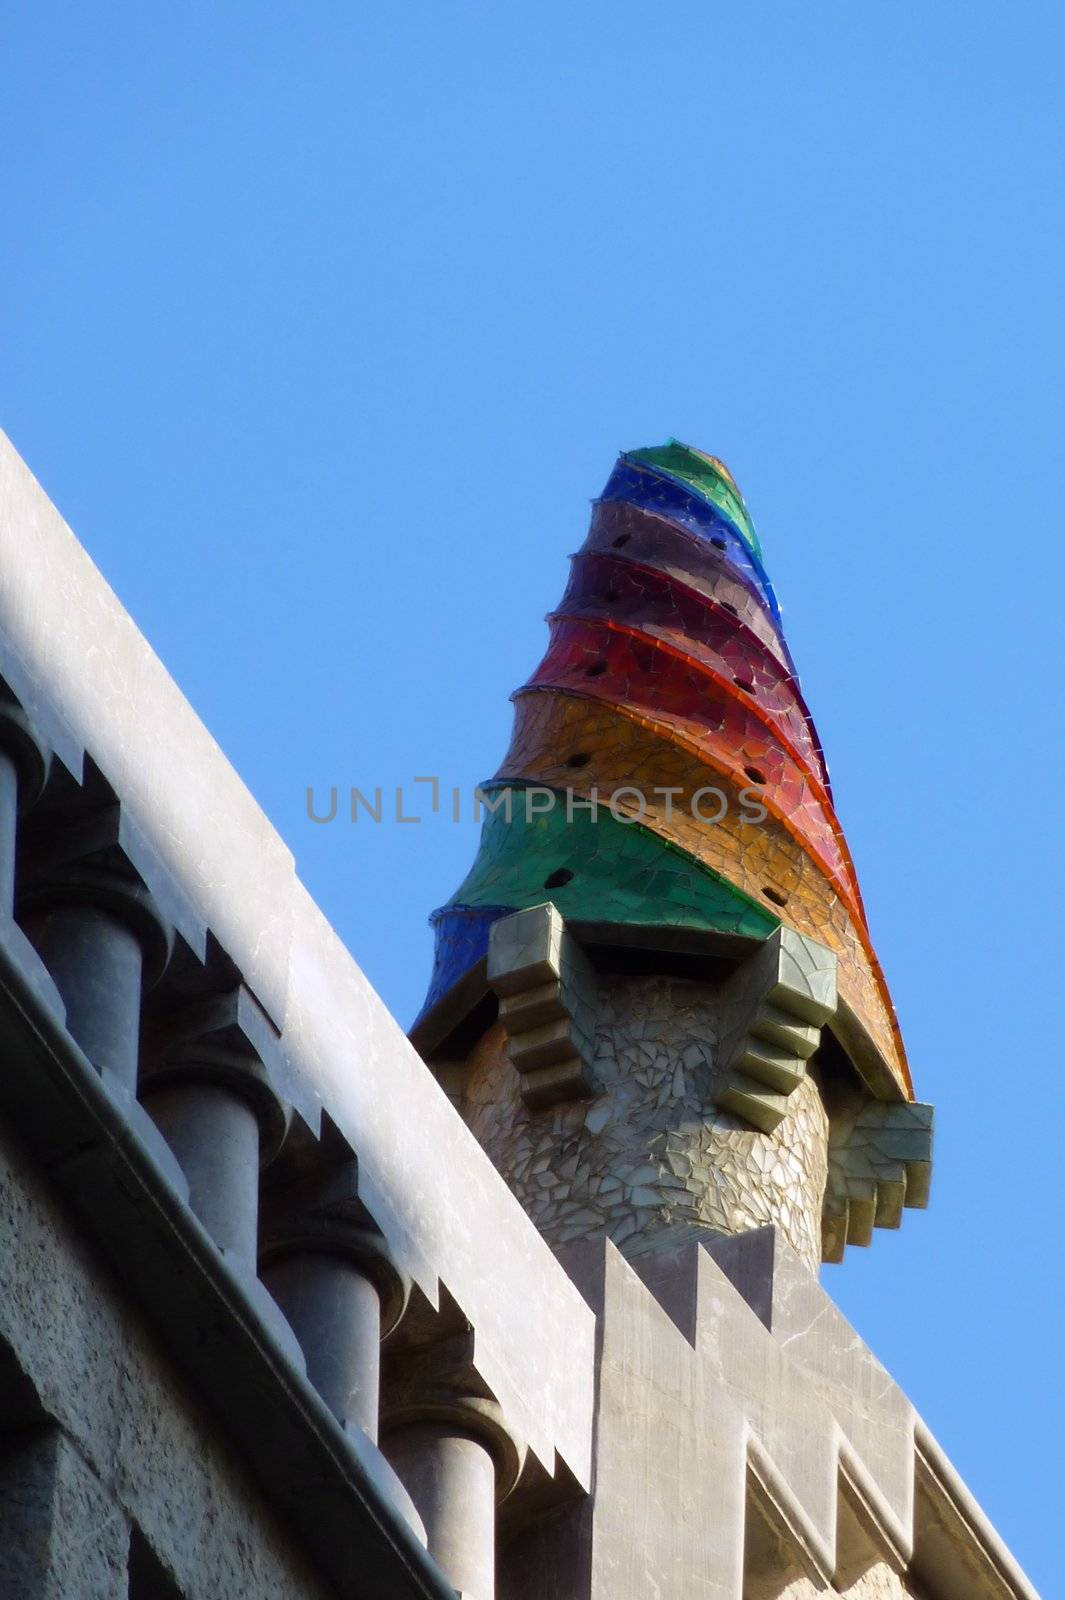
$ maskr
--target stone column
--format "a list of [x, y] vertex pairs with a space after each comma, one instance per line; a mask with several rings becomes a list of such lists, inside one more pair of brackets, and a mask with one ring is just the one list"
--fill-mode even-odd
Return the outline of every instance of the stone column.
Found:
[[112, 1074], [126, 1092], [136, 1094], [142, 991], [159, 977], [170, 954], [170, 935], [143, 884], [117, 866], [76, 861], [39, 879], [19, 902], [21, 923], [53, 979], [66, 1007], [67, 1029], [99, 1071]]
[[495, 1589], [495, 1529], [496, 1469], [492, 1454], [481, 1436], [465, 1429], [457, 1416], [447, 1423], [413, 1423], [390, 1435], [386, 1446], [390, 1461], [410, 1494], [425, 1526], [428, 1550], [464, 1600], [493, 1600]]
[[375, 1443], [378, 1436], [381, 1341], [393, 1331], [406, 1307], [410, 1285], [393, 1261], [384, 1237], [341, 1217], [311, 1218], [275, 1236], [263, 1251], [261, 1273], [265, 1285], [278, 1303], [301, 1345], [307, 1365], [307, 1376], [342, 1425], [355, 1424]]
[[[7, 748], [0, 744], [0, 910], [9, 916], [13, 914], [18, 806], [18, 774], [15, 761]], [[0, 733], [6, 731], [0, 723]]]
[[383, 1421], [383, 1448], [424, 1522], [429, 1551], [464, 1600], [494, 1600], [496, 1507], [516, 1486], [524, 1463], [524, 1446], [511, 1431], [497, 1402], [475, 1391], [480, 1386], [472, 1369], [472, 1336], [407, 1353], [409, 1373], [393, 1386]]
[[286, 1126], [286, 1108], [270, 1084], [260, 1059], [251, 1052], [212, 1043], [209, 1037], [181, 1042], [147, 1070], [142, 1085], [142, 1102], [177, 1159], [188, 1181], [190, 1206], [220, 1249], [247, 1275], [255, 1276], [258, 1250], [259, 1172], [279, 1150]]
[[0, 684], [0, 916], [13, 916], [18, 814], [39, 797], [47, 777], [49, 762], [48, 754], [19, 705]]

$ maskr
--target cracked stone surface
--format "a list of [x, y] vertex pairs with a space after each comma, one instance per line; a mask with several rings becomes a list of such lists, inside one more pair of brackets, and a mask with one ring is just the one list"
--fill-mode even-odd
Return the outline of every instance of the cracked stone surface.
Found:
[[808, 1077], [789, 1098], [789, 1112], [773, 1133], [760, 1132], [714, 1104], [721, 1073], [718, 1052], [720, 997], [713, 985], [658, 975], [600, 979], [593, 1066], [600, 1087], [596, 1097], [535, 1112], [521, 1103], [519, 1078], [508, 1058], [504, 1030], [497, 1023], [473, 1051], [462, 1104], [465, 1119], [544, 1236], [554, 1245], [606, 1233], [627, 1256], [670, 1246], [705, 1228], [733, 1234], [772, 1222], [815, 1274], [821, 1260], [821, 1212], [827, 1174], [828, 1121], [816, 1084]]

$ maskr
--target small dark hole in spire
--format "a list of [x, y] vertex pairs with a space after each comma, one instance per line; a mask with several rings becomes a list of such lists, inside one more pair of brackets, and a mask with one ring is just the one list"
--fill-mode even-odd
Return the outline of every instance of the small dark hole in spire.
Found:
[[604, 661], [599, 661], [586, 668], [586, 676], [590, 678], [601, 676], [607, 671], [607, 663]]
[[720, 601], [721, 607], [737, 618], [739, 613], [735, 605], [728, 601]]
[[785, 907], [788, 902], [788, 896], [785, 894], [769, 886], [763, 886], [762, 891], [765, 897], [773, 903], [780, 907]]
[[621, 548], [630, 540], [631, 535], [627, 533], [624, 533], [615, 538], [612, 543], [614, 548]]
[[738, 675], [734, 675], [734, 683], [747, 692], [753, 694], [755, 691], [753, 681]]
[[716, 536], [712, 536], [710, 543], [716, 548], [723, 551], [727, 549], [727, 543], [723, 538]]
[[565, 765], [569, 768], [574, 769], [581, 768], [587, 765], [591, 758], [590, 754], [581, 752], [582, 753], [576, 753], [567, 758]]
[[543, 887], [549, 889], [561, 887], [570, 882], [573, 877], [573, 872], [566, 868], [558, 868], [545, 879]]
[[764, 774], [757, 768], [752, 765], [747, 765], [743, 769], [748, 778], [754, 783], [761, 785], [765, 784], [766, 778]]

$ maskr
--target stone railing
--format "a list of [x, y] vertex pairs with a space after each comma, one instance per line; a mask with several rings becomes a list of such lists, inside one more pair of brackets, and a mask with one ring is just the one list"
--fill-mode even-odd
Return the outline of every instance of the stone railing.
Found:
[[[408, 1537], [424, 1538], [455, 1587], [490, 1600], [495, 1503], [509, 1495], [539, 1508], [589, 1487], [595, 1318], [295, 875], [291, 855], [10, 445], [0, 436], [0, 940], [5, 988], [3, 1026], [28, 1074], [9, 1073], [2, 1102], [117, 1260], [132, 1248], [157, 1265], [126, 1279], [171, 1340], [196, 1345], [195, 1309], [225, 1306], [236, 1350], [255, 1349], [287, 1396], [289, 1434], [300, 1410], [382, 1518], [387, 1537], [432, 1593], [434, 1565], [419, 1568]], [[248, 1411], [244, 1441], [267, 1477], [271, 1469], [256, 1441], [270, 1425]], [[198, 1373], [209, 1388], [232, 1366], [217, 1353]], [[383, 1419], [387, 1454], [399, 1468], [398, 1478], [375, 1443]]]

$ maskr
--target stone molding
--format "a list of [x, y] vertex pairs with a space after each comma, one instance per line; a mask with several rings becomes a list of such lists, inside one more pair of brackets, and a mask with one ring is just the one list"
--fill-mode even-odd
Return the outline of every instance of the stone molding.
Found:
[[[0, 1039], [9, 1068], [0, 1078], [0, 1112], [22, 1137], [88, 1237], [162, 1336], [169, 1356], [206, 1402], [212, 1417], [247, 1464], [269, 1501], [312, 1550], [323, 1574], [343, 1593], [356, 1571], [367, 1597], [390, 1600], [398, 1593], [448, 1600], [450, 1589], [396, 1502], [393, 1473], [378, 1450], [357, 1432], [345, 1431], [306, 1378], [298, 1345], [279, 1310], [259, 1281], [233, 1269], [191, 1211], [173, 1163], [148, 1137], [150, 1122], [136, 1101], [110, 1087], [67, 1034], [60, 1016], [42, 1007], [33, 970], [26, 971], [26, 950], [0, 928]], [[34, 1347], [41, 1346], [39, 1323], [28, 1329]]]
[[260, 1252], [260, 1265], [264, 1269], [293, 1255], [326, 1255], [347, 1261], [374, 1284], [380, 1298], [382, 1340], [395, 1330], [402, 1318], [410, 1298], [411, 1280], [398, 1267], [385, 1239], [378, 1233], [342, 1216], [310, 1214], [270, 1230]]
[[409, 1352], [398, 1371], [392, 1368], [382, 1400], [381, 1440], [403, 1426], [422, 1422], [443, 1423], [481, 1440], [491, 1452], [496, 1468], [496, 1501], [500, 1504], [515, 1490], [525, 1464], [527, 1447], [507, 1419], [500, 1404], [484, 1389], [473, 1363], [473, 1336], [469, 1332], [446, 1337]]

